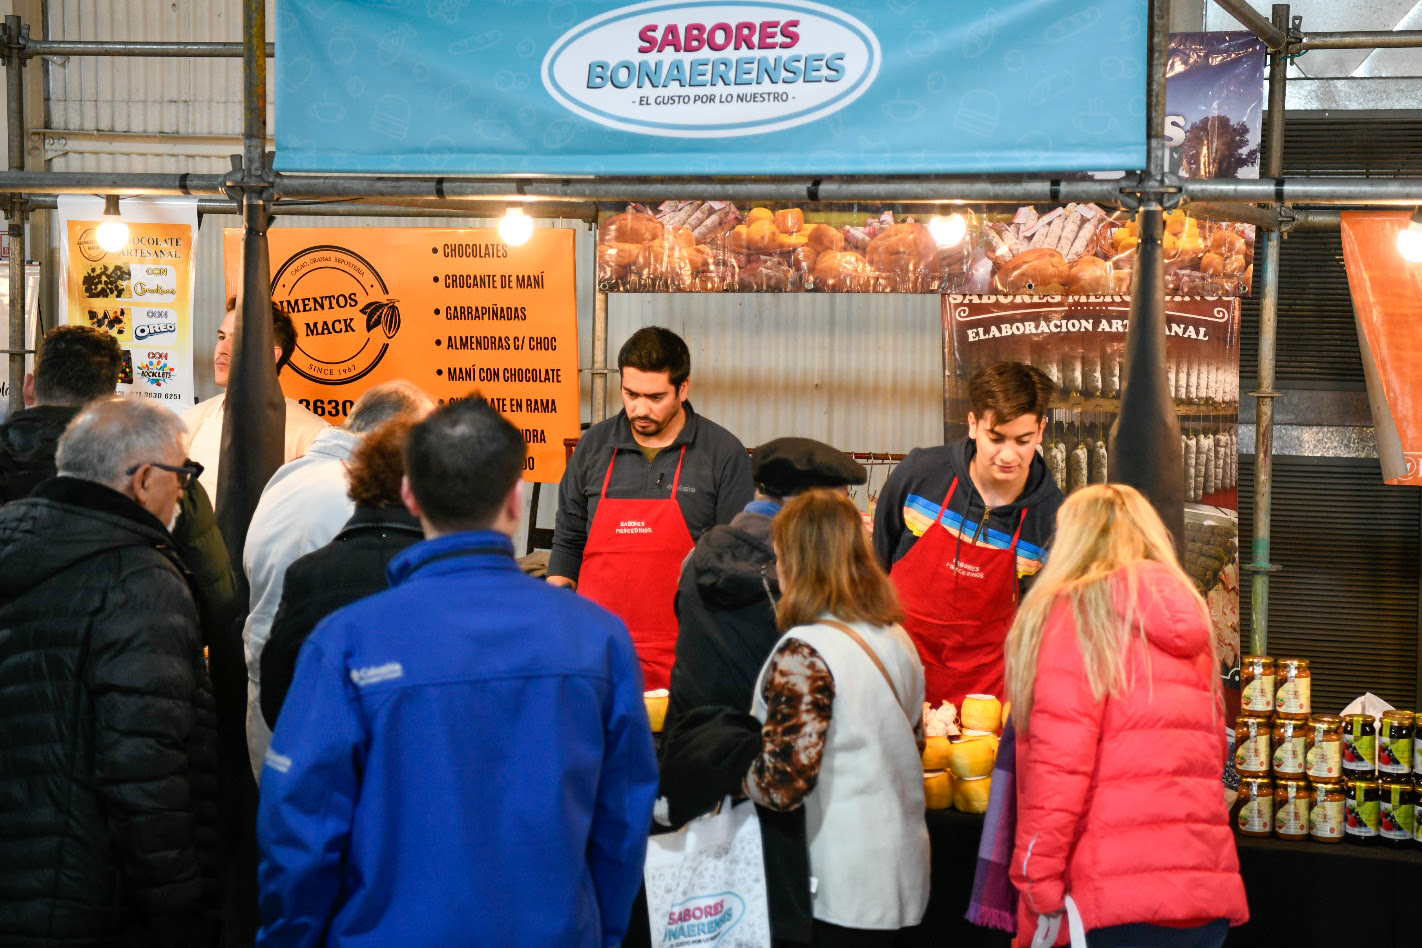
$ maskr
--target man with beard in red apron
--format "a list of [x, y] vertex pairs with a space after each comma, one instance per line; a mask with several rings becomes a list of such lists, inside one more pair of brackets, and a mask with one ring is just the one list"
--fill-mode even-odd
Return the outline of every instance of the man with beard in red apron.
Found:
[[696, 413], [688, 401], [690, 356], [684, 340], [668, 329], [648, 326], [627, 339], [618, 356], [624, 411], [587, 429], [580, 439], [560, 485], [559, 504], [547, 581], [574, 589], [620, 616], [627, 624], [640, 659], [646, 689], [668, 688], [678, 627], [673, 604], [682, 563], [700, 535], [714, 525], [727, 523], [752, 499], [754, 491], [748, 455], [740, 441], [723, 428]]
[[1021, 592], [1020, 581], [1036, 573], [1043, 564], [1063, 495], [1037, 450], [1044, 435], [1054, 384], [1044, 372], [1023, 363], [999, 362], [977, 371], [969, 383], [968, 438], [953, 444], [914, 450], [891, 474], [877, 502], [873, 543], [900, 595], [906, 616], [903, 624], [918, 647], [925, 670], [926, 700], [935, 707], [945, 699], [959, 706], [967, 694], [1004, 695], [1003, 642], [1013, 620]]

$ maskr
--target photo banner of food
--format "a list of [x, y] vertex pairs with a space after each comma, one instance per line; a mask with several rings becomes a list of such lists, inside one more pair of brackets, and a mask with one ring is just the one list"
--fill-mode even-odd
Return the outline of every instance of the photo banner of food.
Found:
[[[526, 481], [557, 483], [567, 462], [564, 441], [579, 434], [578, 342], [573, 230], [538, 227], [524, 245], [509, 244], [493, 229], [336, 227], [328, 228], [275, 228], [269, 231], [272, 301], [291, 316], [298, 336], [295, 352], [279, 379], [285, 394], [333, 424], [341, 424], [360, 395], [374, 385], [397, 379], [409, 380], [443, 405], [478, 392], [520, 429], [528, 448], [523, 475]], [[241, 231], [233, 227], [223, 231], [227, 294], [235, 296], [240, 286]]]
[[[1130, 303], [1116, 298], [1033, 299], [953, 295], [944, 297], [945, 367], [945, 444], [967, 435], [968, 380], [981, 367], [1006, 359], [1034, 365], [1052, 378], [1058, 387], [1040, 450], [1048, 468], [1064, 492], [1108, 480], [1110, 431], [1120, 409], [1121, 385]], [[1166, 377], [1179, 417], [1186, 503], [1186, 568], [1210, 606], [1225, 679], [1237, 685], [1239, 649], [1238, 478], [1238, 433], [1240, 310], [1239, 300], [1167, 297]]]
[[58, 204], [64, 286], [59, 295], [59, 323], [90, 326], [114, 335], [124, 355], [118, 392], [143, 395], [180, 412], [194, 403], [192, 312], [195, 275], [196, 198], [124, 198], [119, 201], [120, 219], [127, 228], [127, 235], [103, 242], [118, 249], [104, 249], [98, 232], [100, 225], [113, 220], [105, 216], [104, 199], [89, 195], [61, 195]]
[[[1059, 295], [1129, 295], [1140, 231], [1130, 212], [1086, 204], [980, 208], [945, 206], [937, 215], [878, 207], [843, 210], [813, 206], [743, 206], [720, 200], [682, 200], [607, 209], [599, 216], [598, 287], [610, 292], [866, 292]], [[1258, 177], [1266, 48], [1249, 33], [1180, 33], [1171, 36], [1165, 134], [1171, 171], [1185, 177]], [[1168, 212], [1163, 240], [1166, 293], [1183, 296], [1226, 297], [1248, 295], [1253, 281], [1254, 227], [1194, 218], [1187, 207]], [[1124, 176], [1124, 171], [1077, 172], [1063, 177], [1112, 179]]]

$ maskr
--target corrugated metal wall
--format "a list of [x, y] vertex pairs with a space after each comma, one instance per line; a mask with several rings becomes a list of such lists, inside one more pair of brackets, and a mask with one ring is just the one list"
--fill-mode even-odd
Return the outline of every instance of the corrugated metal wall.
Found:
[[[693, 353], [692, 399], [697, 409], [737, 434], [748, 447], [784, 434], [813, 437], [852, 451], [904, 452], [916, 446], [943, 441], [943, 341], [940, 302], [937, 296], [883, 294], [616, 294], [609, 296], [609, 362], [615, 366], [616, 348], [633, 330], [646, 325], [664, 325], [684, 336]], [[608, 402], [615, 409], [618, 396], [614, 387]]]

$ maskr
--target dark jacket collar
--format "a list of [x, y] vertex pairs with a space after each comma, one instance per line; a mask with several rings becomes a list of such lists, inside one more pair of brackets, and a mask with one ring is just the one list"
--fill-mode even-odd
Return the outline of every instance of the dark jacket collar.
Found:
[[386, 531], [408, 533], [418, 537], [423, 537], [422, 528], [418, 520], [403, 506], [380, 506], [358, 505], [335, 539], [339, 540], [369, 532]]
[[99, 483], [75, 477], [61, 476], [42, 482], [30, 496], [123, 518], [149, 530], [156, 531], [161, 535], [155, 539], [171, 541], [166, 526], [155, 516], [130, 497]]
[[[659, 450], [665, 451], [694, 443], [698, 424], [698, 417], [689, 400], [682, 405], [687, 420], [675, 440]], [[613, 448], [617, 450], [625, 449], [642, 450], [642, 446], [635, 440], [626, 411], [624, 408], [615, 418], [616, 422]]]

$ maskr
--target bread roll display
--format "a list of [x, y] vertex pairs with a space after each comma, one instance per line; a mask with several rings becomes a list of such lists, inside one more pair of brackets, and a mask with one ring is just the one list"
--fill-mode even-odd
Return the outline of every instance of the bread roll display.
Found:
[[[654, 211], [636, 203], [602, 221], [598, 234], [598, 280], [603, 289], [633, 291], [784, 291], [1002, 294], [1016, 296], [1122, 296], [1130, 294], [1140, 231], [1132, 215], [1087, 203], [1051, 207], [1023, 206], [1011, 214], [972, 215], [968, 235], [953, 245], [939, 246], [929, 226], [930, 216], [899, 216], [888, 210], [869, 216], [833, 209], [755, 206], [743, 210], [729, 201], [666, 201]], [[1162, 242], [1167, 295], [1212, 297], [1247, 294], [1252, 278], [1254, 231], [1251, 226], [1201, 220], [1178, 208], [1165, 214]], [[682, 257], [660, 249], [643, 252], [640, 247], [667, 240], [684, 250]], [[858, 259], [837, 258], [818, 276], [819, 257], [831, 253], [855, 255]]]

